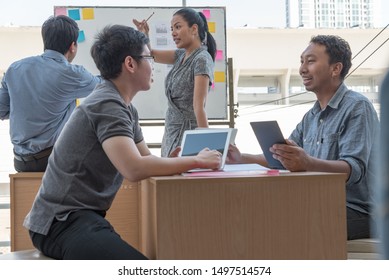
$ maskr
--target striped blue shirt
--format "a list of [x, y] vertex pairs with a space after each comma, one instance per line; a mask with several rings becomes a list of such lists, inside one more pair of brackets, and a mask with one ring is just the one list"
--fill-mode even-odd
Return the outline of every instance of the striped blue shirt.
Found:
[[85, 97], [91, 93], [97, 83], [101, 81], [100, 77], [95, 76], [90, 73], [82, 66], [70, 64], [62, 53], [47, 49], [42, 55], [29, 57], [13, 63], [6, 72], [2, 80], [0, 90], [0, 119], [10, 119], [10, 136], [16, 153], [24, 155], [34, 154], [49, 147], [53, 146], [65, 124], [76, 105], [75, 99]]
[[372, 104], [366, 97], [359, 93], [350, 90], [342, 83], [324, 110], [321, 110], [318, 100], [314, 105], [305, 115], [302, 120], [291, 134], [290, 139], [294, 141], [301, 147], [311, 156], [321, 159], [328, 160], [342, 160], [348, 163], [351, 168], [351, 172], [346, 184], [346, 188], [347, 206], [364, 213], [370, 213], [372, 205], [372, 198], [374, 195], [371, 182], [373, 178], [375, 160], [377, 159], [375, 142], [378, 138], [379, 124], [378, 116]]

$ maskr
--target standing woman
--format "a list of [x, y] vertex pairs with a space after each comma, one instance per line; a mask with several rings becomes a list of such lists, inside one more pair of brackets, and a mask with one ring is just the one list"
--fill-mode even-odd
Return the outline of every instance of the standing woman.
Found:
[[[176, 147], [180, 145], [184, 131], [194, 129], [197, 127], [208, 127], [208, 120], [205, 107], [208, 92], [213, 80], [214, 64], [216, 49], [216, 44], [215, 40], [209, 31], [207, 21], [205, 17], [202, 13], [190, 8], [184, 8], [174, 13], [171, 23], [171, 28], [173, 39], [177, 47], [177, 50], [155, 50], [150, 47], [151, 53], [154, 56], [157, 63], [169, 64], [173, 64], [173, 67], [166, 77], [165, 84], [165, 93], [168, 99], [168, 107], [165, 119], [165, 129], [162, 144], [161, 155], [166, 158]], [[134, 19], [133, 21], [138, 29], [148, 35], [149, 33], [149, 26], [145, 20], [140, 22]]]

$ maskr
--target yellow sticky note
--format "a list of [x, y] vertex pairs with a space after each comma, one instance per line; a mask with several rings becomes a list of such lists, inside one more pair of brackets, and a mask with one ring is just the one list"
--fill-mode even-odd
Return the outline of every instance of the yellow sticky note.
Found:
[[92, 8], [83, 8], [82, 11], [82, 15], [84, 20], [89, 20], [94, 19], [94, 9]]
[[215, 33], [216, 31], [216, 23], [214, 22], [208, 22], [208, 28], [210, 33]]
[[217, 71], [214, 74], [215, 83], [216, 82], [225, 82], [226, 78], [225, 76], [225, 72]]

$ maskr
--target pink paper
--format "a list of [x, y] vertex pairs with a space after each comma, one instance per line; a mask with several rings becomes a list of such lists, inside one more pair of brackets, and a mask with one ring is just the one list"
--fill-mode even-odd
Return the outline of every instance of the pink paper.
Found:
[[59, 7], [55, 9], [55, 16], [64, 15], [68, 16], [67, 15], [67, 8], [63, 7]]
[[210, 10], [206, 9], [202, 11], [202, 12], [208, 21], [209, 18], [210, 20], [211, 15]]
[[268, 175], [267, 172], [268, 171], [264, 171], [260, 170], [262, 171], [231, 171], [227, 172], [223, 171], [215, 171], [197, 172], [183, 173], [182, 175], [186, 177], [241, 177], [260, 176], [264, 176]]
[[223, 52], [222, 50], [217, 50], [216, 53], [215, 59], [218, 60], [223, 60], [224, 59]]

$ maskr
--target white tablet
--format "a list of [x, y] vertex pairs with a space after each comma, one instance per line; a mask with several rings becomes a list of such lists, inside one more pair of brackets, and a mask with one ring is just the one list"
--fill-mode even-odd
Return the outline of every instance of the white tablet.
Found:
[[[224, 167], [228, 152], [231, 136], [233, 130], [231, 128], [221, 129], [214, 129], [210, 128], [208, 129], [204, 129], [188, 130], [184, 132], [183, 138], [181, 144], [181, 150], [178, 156], [192, 156], [196, 155], [205, 148], [209, 148], [211, 150], [218, 150], [222, 155], [222, 161], [220, 169], [223, 169]], [[200, 171], [204, 171], [204, 169], [195, 169], [187, 172]]]

